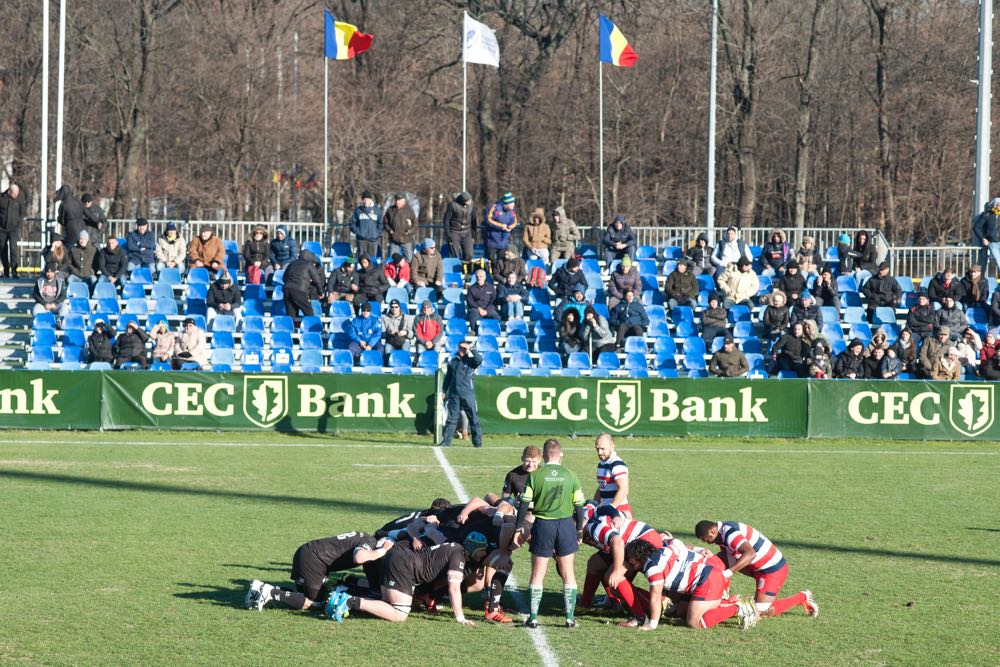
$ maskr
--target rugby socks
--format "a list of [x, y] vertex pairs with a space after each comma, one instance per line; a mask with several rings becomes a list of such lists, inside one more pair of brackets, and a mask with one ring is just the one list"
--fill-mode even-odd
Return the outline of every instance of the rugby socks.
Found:
[[492, 612], [500, 608], [501, 599], [505, 584], [508, 577], [508, 573], [502, 572], [495, 572], [488, 588], [487, 607], [488, 612]]
[[346, 603], [348, 610], [353, 611], [357, 611], [360, 607], [360, 598], [356, 596], [351, 596], [347, 599]]
[[577, 599], [578, 589], [575, 587], [563, 587], [563, 594], [566, 619], [569, 621], [574, 621], [575, 613], [575, 608]]
[[592, 605], [594, 596], [601, 579], [601, 575], [587, 572], [586, 576], [583, 591], [579, 598], [581, 606], [589, 608]]
[[537, 620], [538, 614], [543, 592], [543, 587], [537, 586], [529, 585], [530, 601], [530, 613], [529, 620]]
[[738, 614], [739, 610], [739, 605], [722, 605], [709, 611], [701, 617], [701, 626], [704, 628], [710, 628]]
[[801, 605], [805, 606], [806, 600], [806, 596], [802, 591], [784, 599], [777, 600], [772, 604], [771, 609], [772, 610], [770, 615], [777, 616], [794, 607]]
[[278, 588], [274, 588], [271, 593], [272, 599], [287, 607], [295, 609], [305, 609], [307, 599], [302, 593], [285, 590]]

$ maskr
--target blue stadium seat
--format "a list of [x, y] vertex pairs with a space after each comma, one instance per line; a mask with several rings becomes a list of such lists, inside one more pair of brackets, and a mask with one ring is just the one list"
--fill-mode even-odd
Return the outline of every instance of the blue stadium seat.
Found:
[[349, 301], [338, 300], [331, 303], [331, 305], [329, 313], [331, 317], [349, 318], [354, 316], [353, 308]]
[[611, 370], [604, 368], [593, 368], [590, 373], [590, 377], [595, 378], [611, 378]]
[[525, 351], [516, 351], [511, 354], [509, 362], [509, 367], [520, 369], [532, 369], [532, 362], [529, 353]]
[[700, 290], [704, 290], [710, 292], [716, 291], [716, 285], [713, 277], [705, 274], [701, 274], [696, 277]]
[[647, 314], [651, 322], [658, 321], [666, 321], [666, 313], [664, 305], [650, 305], [646, 307]]
[[654, 368], [658, 370], [671, 369], [676, 369], [675, 353], [665, 352], [657, 352], [654, 362]]
[[746, 320], [736, 321], [733, 327], [733, 337], [739, 339], [748, 338], [755, 335], [753, 324], [749, 319]]
[[448, 334], [445, 338], [445, 343], [444, 348], [446, 353], [450, 356], [456, 354], [460, 344], [465, 341], [466, 337], [464, 334]]
[[532, 350], [537, 353], [552, 352], [558, 352], [556, 335], [553, 333], [536, 337], [532, 345]]
[[697, 370], [706, 370], [706, 364], [703, 355], [690, 352], [684, 354], [684, 366], [688, 371]]
[[703, 356], [707, 353], [705, 342], [700, 336], [690, 336], [685, 338], [683, 345], [683, 351], [685, 355], [692, 354]]
[[389, 357], [389, 367], [395, 372], [402, 368], [411, 369], [413, 362], [411, 354], [408, 350], [402, 350], [398, 349], [392, 351]]
[[149, 311], [147, 302], [145, 298], [133, 298], [127, 300], [126, 305], [125, 313], [144, 316], [148, 314]]
[[401, 304], [404, 303], [408, 303], [409, 299], [409, 293], [404, 287], [389, 287], [385, 296], [385, 302], [388, 303], [395, 299], [399, 300]]
[[664, 261], [662, 273], [667, 276], [675, 271], [679, 260], [668, 259]]
[[528, 304], [533, 305], [541, 303], [550, 304], [550, 296], [547, 290], [543, 288], [533, 288], [528, 289]]
[[169, 299], [173, 300], [175, 297], [174, 291], [172, 285], [161, 281], [161, 282], [154, 283], [150, 297], [155, 300], [161, 299]]
[[194, 267], [189, 270], [187, 277], [187, 282], [189, 285], [194, 284], [203, 284], [207, 285], [210, 281], [210, 276], [208, 270], [203, 267]]
[[294, 332], [294, 324], [293, 319], [289, 316], [279, 316], [272, 319], [271, 328], [272, 333], [277, 332]]
[[913, 280], [911, 276], [897, 276], [896, 278], [897, 282], [900, 286], [903, 292], [915, 292]]
[[829, 323], [825, 321], [821, 333], [825, 337], [832, 343], [837, 340], [843, 340], [843, 331], [841, 327], [837, 322]]
[[63, 346], [73, 346], [84, 347], [87, 345], [86, 338], [86, 332], [81, 328], [65, 328], [63, 332], [62, 341]]
[[90, 299], [90, 290], [88, 284], [84, 282], [72, 282], [67, 285], [67, 298], [75, 298]]
[[195, 284], [189, 284], [186, 289], [185, 296], [188, 299], [194, 299], [207, 300], [208, 284], [197, 283]]
[[235, 363], [235, 353], [233, 347], [212, 347], [211, 363], [213, 367], [217, 365], [225, 365], [231, 368]]
[[651, 321], [650, 325], [646, 332], [648, 336], [657, 339], [670, 337], [669, 325], [664, 321]]
[[531, 306], [530, 319], [534, 321], [552, 321], [553, 317], [552, 309], [550, 305], [546, 303], [537, 303]]
[[122, 299], [126, 300], [141, 298], [145, 299], [145, 291], [143, 285], [138, 283], [131, 282], [123, 285], [121, 295]]
[[260, 284], [248, 284], [244, 286], [242, 295], [244, 300], [260, 300], [262, 301], [266, 299], [266, 290], [264, 285]]
[[117, 299], [118, 294], [115, 286], [109, 282], [105, 281], [99, 281], [95, 286], [93, 294], [93, 298], [98, 299]]
[[574, 352], [569, 355], [567, 362], [567, 369], [587, 370], [591, 370], [591, 358], [587, 353], [581, 352]]
[[840, 321], [840, 314], [837, 308], [830, 306], [822, 306], [820, 309], [824, 323], [834, 323]]
[[736, 304], [731, 307], [728, 314], [728, 322], [733, 323], [743, 321], [749, 322], [751, 319], [750, 309], [746, 305], [740, 304]]
[[725, 339], [723, 336], [716, 336], [711, 342], [711, 344], [708, 348], [708, 353], [713, 354], [718, 351], [722, 349]]
[[424, 301], [429, 300], [432, 304], [436, 304], [438, 300], [434, 289], [430, 287], [420, 287], [415, 290], [413, 298], [413, 303], [419, 307]]
[[300, 350], [315, 349], [322, 350], [324, 346], [323, 342], [322, 333], [310, 331], [300, 334]]
[[277, 285], [283, 285], [284, 283], [283, 277], [286, 269], [280, 269], [271, 274], [271, 284], [276, 286]]
[[331, 365], [337, 367], [352, 367], [354, 362], [353, 357], [350, 351], [345, 349], [336, 349], [332, 351], [331, 358]]
[[333, 256], [348, 257], [352, 255], [352, 250], [349, 242], [334, 242], [331, 247], [331, 253]]
[[764, 370], [764, 358], [762, 354], [758, 353], [744, 353], [751, 370]]
[[679, 377], [678, 369], [660, 369], [658, 372], [659, 377], [663, 379], [675, 379]]
[[441, 317], [445, 320], [453, 318], [466, 318], [466, 312], [465, 305], [460, 303], [446, 303]]
[[528, 332], [528, 325], [524, 320], [515, 318], [507, 321], [506, 324], [505, 329], [508, 336], [515, 335], [522, 335], [527, 336]]
[[[46, 312], [33, 316], [32, 329], [55, 329], [57, 324], [55, 314], [51, 312]], [[89, 312], [89, 306], [88, 308], [88, 314]]]
[[761, 342], [757, 337], [748, 337], [743, 340], [740, 346], [744, 354], [761, 354], [763, 350]]
[[198, 315], [203, 317], [207, 315], [207, 306], [205, 300], [195, 299], [187, 299], [185, 305], [185, 314], [191, 316]]
[[842, 293], [851, 292], [858, 292], [858, 283], [854, 275], [841, 275], [836, 278], [838, 292]]
[[245, 316], [242, 322], [242, 326], [244, 333], [248, 333], [253, 332], [262, 333], [265, 331], [264, 318], [261, 316]]
[[539, 356], [538, 365], [539, 369], [558, 370], [562, 370], [562, 361], [560, 355], [555, 352], [542, 352]]
[[145, 267], [140, 267], [131, 272], [128, 282], [133, 283], [137, 283], [141, 285], [153, 283], [152, 275], [149, 269]]
[[655, 259], [639, 259], [637, 263], [640, 276], [656, 276], [658, 272], [658, 268]]
[[616, 353], [612, 352], [603, 352], [598, 356], [597, 365], [597, 369], [614, 370], [618, 370], [622, 367]]
[[321, 242], [315, 241], [304, 241], [301, 246], [302, 250], [308, 250], [318, 257], [318, 258], [323, 257], [324, 254]]
[[52, 345], [33, 345], [30, 350], [29, 362], [39, 362], [47, 364], [54, 363], [55, 359], [54, 351]]
[[694, 316], [693, 309], [689, 306], [678, 306], [671, 310], [671, 321], [676, 324], [682, 321], [694, 322]]
[[272, 331], [271, 340], [270, 345], [272, 349], [277, 348], [286, 348], [291, 349], [293, 346], [292, 332], [288, 331]]
[[482, 353], [483, 355], [483, 362], [482, 367], [496, 370], [503, 367], [503, 362], [500, 353], [495, 351], [487, 351]]
[[484, 335], [481, 328], [476, 348], [482, 353], [491, 352], [495, 352], [499, 350], [497, 336], [493, 335]]
[[654, 340], [653, 350], [655, 354], [666, 353], [673, 355], [677, 354], [677, 350], [676, 343], [672, 337], [659, 337]]
[[896, 324], [896, 317], [895, 308], [884, 306], [882, 307], [877, 307], [875, 311], [872, 323], [877, 325], [884, 324]]
[[226, 348], [230, 349], [234, 348], [235, 344], [233, 333], [229, 331], [221, 331], [213, 333], [211, 340], [212, 348]]
[[312, 373], [321, 371], [325, 364], [323, 355], [321, 350], [313, 349], [304, 349], [301, 353], [299, 363], [302, 372]]
[[53, 347], [56, 343], [56, 333], [55, 329], [43, 328], [32, 332], [32, 345]]
[[462, 259], [455, 257], [448, 257], [446, 258], [442, 258], [443, 272], [446, 273], [461, 273], [462, 269]]
[[[70, 310], [68, 311], [72, 314], [86, 315], [90, 313], [90, 303], [88, 299], [84, 298], [69, 298]], [[114, 312], [118, 313], [118, 302], [116, 298], [112, 300], [103, 300], [110, 304], [112, 301], [114, 305]]]
[[[119, 302], [117, 298], [110, 299], [98, 299], [96, 312], [109, 313], [117, 315], [121, 312]], [[79, 312], [73, 306], [71, 301], [71, 312]], [[86, 310], [85, 312], [89, 312], [89, 303]]]
[[424, 350], [420, 352], [418, 363], [418, 367], [426, 371], [432, 372], [436, 370], [439, 364], [439, 353], [434, 350]]
[[514, 377], [518, 377], [522, 374], [520, 369], [508, 366], [501, 369], [499, 373], [501, 376]]
[[241, 342], [244, 350], [254, 349], [261, 350], [264, 348], [264, 342], [263, 333], [260, 331], [245, 331]]
[[626, 355], [625, 367], [631, 376], [636, 370], [647, 370], [648, 364], [644, 353], [630, 353]]
[[214, 320], [212, 324], [212, 332], [236, 332], [236, 321], [234, 316], [230, 315], [218, 315]]
[[692, 321], [686, 320], [681, 320], [676, 327], [676, 334], [678, 337], [687, 338], [697, 336], [698, 332], [697, 326]]
[[848, 335], [849, 339], [860, 338], [866, 345], [871, 341], [872, 333], [870, 326], [867, 322], [862, 322], [853, 324]]
[[180, 270], [178, 267], [166, 267], [159, 272], [158, 282], [165, 283], [171, 285], [178, 285], [182, 283], [182, 278]]
[[773, 288], [772, 280], [770, 276], [762, 275], [758, 276], [759, 287], [758, 292], [758, 296], [770, 293]]
[[854, 292], [841, 293], [841, 303], [842, 307], [862, 307], [862, 301], [860, 293]]
[[107, 362], [91, 362], [88, 366], [88, 370], [99, 370], [103, 371], [108, 370], [112, 370], [112, 365]]
[[844, 314], [843, 322], [847, 324], [851, 324], [867, 322], [865, 315], [865, 309], [859, 306], [850, 306], [845, 309]]
[[506, 349], [508, 353], [519, 352], [527, 352], [528, 348], [526, 336], [522, 335], [510, 335], [507, 340]]
[[381, 369], [383, 364], [382, 353], [377, 350], [364, 350], [361, 355], [360, 360], [360, 364], [362, 368], [376, 368]]
[[449, 287], [444, 289], [443, 293], [445, 302], [456, 303], [464, 303], [465, 297], [465, 290], [462, 288], [455, 288]]
[[625, 339], [624, 351], [627, 353], [638, 353], [645, 354], [647, 350], [646, 342], [642, 336], [630, 336]]
[[655, 247], [650, 245], [639, 245], [636, 249], [636, 260], [643, 260], [650, 259], [655, 260], [657, 257], [657, 251]]
[[683, 258], [683, 250], [681, 247], [673, 245], [667, 245], [663, 247], [663, 255], [664, 259], [679, 260]]
[[463, 338], [469, 334], [468, 324], [465, 319], [455, 318], [451, 318], [446, 321], [445, 334], [452, 334], [461, 335]]

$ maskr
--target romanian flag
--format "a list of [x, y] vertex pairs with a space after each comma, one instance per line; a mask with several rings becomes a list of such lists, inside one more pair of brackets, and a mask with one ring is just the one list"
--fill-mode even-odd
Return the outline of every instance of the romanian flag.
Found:
[[325, 19], [325, 48], [324, 53], [325, 57], [338, 60], [346, 60], [351, 59], [367, 50], [372, 45], [373, 35], [362, 33], [355, 26], [347, 23], [336, 21], [330, 11], [324, 11]]
[[637, 55], [625, 37], [615, 24], [604, 16], [599, 15], [599, 33], [600, 47], [599, 60], [619, 67], [632, 67], [637, 59]]

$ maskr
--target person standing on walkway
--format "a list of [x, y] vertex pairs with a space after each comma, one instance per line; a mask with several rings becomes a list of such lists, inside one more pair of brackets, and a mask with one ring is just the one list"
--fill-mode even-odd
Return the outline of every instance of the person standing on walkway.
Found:
[[473, 381], [475, 370], [483, 363], [483, 357], [468, 341], [462, 341], [454, 357], [449, 361], [444, 382], [445, 402], [448, 415], [441, 444], [446, 447], [450, 446], [458, 425], [461, 412], [465, 412], [468, 418], [473, 447], [482, 447], [482, 433], [477, 412], [477, 406]]

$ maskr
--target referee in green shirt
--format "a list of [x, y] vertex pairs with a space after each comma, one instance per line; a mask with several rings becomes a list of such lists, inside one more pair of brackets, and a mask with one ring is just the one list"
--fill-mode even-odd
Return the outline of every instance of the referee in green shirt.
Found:
[[557, 439], [546, 440], [543, 449], [544, 465], [530, 475], [518, 506], [517, 523], [518, 530], [523, 527], [529, 506], [534, 503], [532, 511], [535, 518], [531, 531], [532, 570], [529, 587], [530, 597], [530, 615], [524, 625], [529, 628], [538, 628], [537, 618], [543, 590], [543, 583], [550, 558], [555, 554], [559, 571], [564, 583], [563, 593], [567, 628], [576, 627], [574, 616], [577, 593], [574, 566], [574, 556], [578, 549], [585, 519], [583, 509], [585, 498], [579, 481], [575, 474], [561, 465], [563, 453]]

